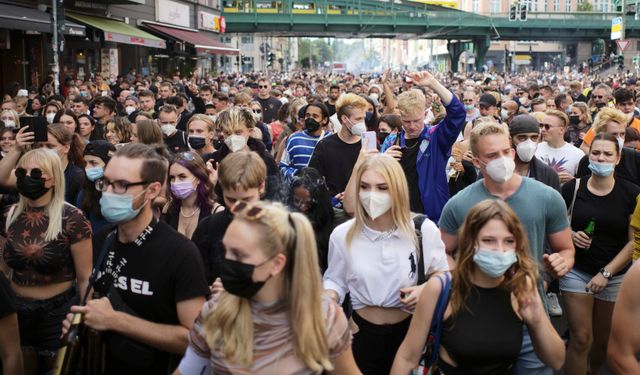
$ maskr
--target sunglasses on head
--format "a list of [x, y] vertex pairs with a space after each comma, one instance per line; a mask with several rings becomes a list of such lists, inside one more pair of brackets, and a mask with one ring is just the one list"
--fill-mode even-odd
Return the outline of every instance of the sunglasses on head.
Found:
[[[42, 170], [38, 168], [33, 168], [30, 173], [29, 176], [33, 178], [38, 178], [36, 179], [42, 178], [42, 174], [43, 174]], [[19, 167], [15, 169], [15, 176], [19, 178], [23, 178], [27, 176], [27, 172], [25, 168]]]

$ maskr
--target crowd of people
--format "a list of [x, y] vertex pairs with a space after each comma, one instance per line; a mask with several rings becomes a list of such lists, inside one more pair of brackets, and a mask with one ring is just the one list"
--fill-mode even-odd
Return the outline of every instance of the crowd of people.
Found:
[[[617, 374], [639, 373], [640, 330], [635, 323], [640, 304], [635, 288], [640, 281], [640, 213], [640, 98], [635, 78], [621, 74], [603, 78], [576, 73], [465, 74], [386, 71], [382, 74], [328, 74], [301, 71], [286, 75], [241, 74], [200, 77], [122, 75], [111, 81], [98, 75], [90, 82], [66, 80], [56, 95], [49, 80], [39, 88], [12, 88], [4, 97], [0, 111], [0, 358], [3, 374], [44, 374], [54, 369], [57, 354], [78, 313], [84, 327], [100, 337], [104, 353], [95, 374], [409, 374], [425, 365], [435, 374], [552, 374], [560, 368], [568, 375], [598, 374], [606, 365]], [[568, 331], [558, 333], [549, 316], [566, 316]], [[425, 345], [436, 353], [426, 365]]]

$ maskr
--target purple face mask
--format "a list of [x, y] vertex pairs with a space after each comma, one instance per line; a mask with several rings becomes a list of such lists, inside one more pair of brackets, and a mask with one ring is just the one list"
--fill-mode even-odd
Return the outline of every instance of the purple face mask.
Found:
[[170, 187], [173, 194], [177, 199], [185, 199], [191, 195], [196, 189], [193, 185], [193, 181], [182, 181], [178, 182], [171, 183]]

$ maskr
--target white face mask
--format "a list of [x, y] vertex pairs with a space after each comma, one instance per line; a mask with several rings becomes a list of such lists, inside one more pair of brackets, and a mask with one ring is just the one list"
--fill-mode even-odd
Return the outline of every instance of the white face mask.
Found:
[[224, 142], [232, 152], [236, 152], [241, 151], [245, 147], [247, 143], [247, 139], [243, 136], [239, 135], [232, 135], [230, 136], [225, 138]]
[[214, 123], [217, 119], [217, 115], [208, 115], [208, 116]]
[[521, 161], [526, 163], [530, 162], [535, 154], [536, 149], [538, 144], [529, 139], [525, 141], [520, 143], [516, 147], [516, 151], [518, 156]]
[[369, 96], [370, 98], [374, 100], [378, 100], [379, 99], [379, 95], [376, 93], [371, 93]]
[[126, 111], [127, 115], [129, 115], [135, 111], [137, 109], [133, 106], [128, 106], [126, 107], [125, 108], [125, 113]]
[[353, 124], [348, 118], [349, 123], [353, 126], [349, 129], [352, 134], [356, 136], [362, 136], [363, 133], [367, 131], [366, 125], [364, 121], [359, 122], [355, 124]]
[[10, 119], [5, 119], [7, 120], [3, 120], [5, 128], [15, 128], [16, 126], [16, 124], [14, 120]]
[[56, 114], [54, 113], [47, 113], [46, 116], [45, 116], [48, 123], [48, 124], [52, 124], [54, 120]]
[[505, 156], [492, 160], [486, 164], [486, 171], [488, 176], [494, 181], [498, 183], [504, 183], [508, 181], [513, 175], [515, 168], [515, 163], [513, 159]]
[[509, 117], [509, 113], [508, 110], [504, 109], [501, 109], [500, 115], [501, 113], [501, 118], [503, 121], [507, 119]]
[[169, 136], [175, 133], [176, 132], [176, 128], [175, 125], [171, 124], [164, 124], [160, 126], [162, 131], [165, 136]]
[[391, 207], [391, 198], [389, 193], [375, 192], [359, 192], [359, 198], [361, 203], [363, 207], [371, 219], [374, 220], [387, 212]]
[[619, 150], [622, 150], [624, 146], [624, 137], [618, 137], [617, 140], [619, 146]]

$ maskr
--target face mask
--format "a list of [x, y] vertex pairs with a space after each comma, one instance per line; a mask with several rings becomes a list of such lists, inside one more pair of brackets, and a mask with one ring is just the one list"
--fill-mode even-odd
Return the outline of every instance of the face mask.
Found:
[[87, 92], [85, 91], [80, 91], [80, 96], [83, 97], [87, 97]]
[[[134, 199], [137, 198], [127, 195], [121, 195], [108, 192], [103, 192], [100, 200], [101, 212], [104, 218], [111, 223], [122, 223], [130, 221], [136, 217], [144, 206], [144, 205], [139, 208], [134, 210], [132, 207]], [[143, 194], [146, 190], [140, 193]]]
[[365, 210], [372, 220], [374, 220], [382, 215], [388, 211], [391, 207], [391, 198], [388, 193], [374, 192], [359, 192], [359, 199]]
[[14, 120], [3, 120], [5, 128], [15, 128], [16, 124]]
[[496, 278], [502, 276], [517, 260], [516, 251], [512, 250], [505, 252], [493, 251], [488, 249], [476, 248], [476, 251], [473, 257], [473, 260], [483, 273], [491, 277]]
[[365, 115], [365, 122], [370, 122], [372, 120], [373, 116], [373, 112], [366, 112]]
[[486, 169], [487, 175], [494, 181], [500, 183], [504, 183], [509, 180], [512, 176], [515, 168], [515, 164], [514, 160], [508, 157], [504, 156], [497, 159], [495, 159], [486, 164]]
[[379, 94], [375, 93], [372, 93], [368, 96], [375, 101], [377, 101], [379, 98]]
[[471, 111], [475, 109], [475, 106], [472, 104], [466, 104], [468, 105], [464, 105], [465, 111]]
[[127, 115], [129, 115], [137, 110], [136, 109], [134, 106], [128, 106], [126, 107], [125, 108], [125, 113], [126, 111]]
[[103, 177], [104, 175], [104, 168], [100, 166], [96, 166], [98, 167], [94, 167], [86, 168], [85, 171], [88, 180], [93, 182]]
[[597, 109], [601, 109], [606, 106], [606, 103], [598, 102], [597, 104], [596, 102], [596, 107]]
[[379, 132], [377, 135], [378, 139], [381, 145], [384, 142], [390, 133], [386, 132]]
[[217, 119], [217, 116], [215, 115], [208, 115], [208, 116], [214, 123]]
[[569, 123], [572, 125], [576, 125], [580, 123], [580, 117], [577, 115], [570, 115], [569, 118]]
[[522, 142], [516, 146], [516, 151], [518, 156], [521, 161], [527, 163], [531, 161], [534, 155], [537, 148], [537, 143], [532, 141], [533, 140], [529, 139], [523, 142]]
[[268, 260], [259, 265], [247, 264], [225, 258], [222, 260], [220, 277], [226, 291], [231, 294], [245, 298], [251, 298], [263, 287], [265, 283], [271, 276], [268, 277], [266, 281], [254, 282], [253, 278], [254, 269], [268, 262]]
[[165, 136], [169, 136], [175, 133], [176, 129], [175, 125], [171, 124], [164, 124], [160, 126], [163, 133]]
[[230, 135], [232, 136], [226, 138], [224, 141], [227, 146], [232, 152], [236, 152], [241, 150], [245, 147], [247, 143], [247, 139], [244, 137], [240, 135]]
[[362, 136], [363, 133], [366, 132], [366, 125], [364, 121], [353, 124], [349, 119], [348, 121], [353, 126], [349, 129], [352, 134], [353, 135], [358, 136]]
[[501, 113], [501, 118], [504, 122], [509, 116], [509, 114], [508, 110], [504, 109], [501, 109], [500, 115]]
[[185, 199], [191, 195], [197, 189], [193, 185], [193, 181], [183, 181], [171, 183], [170, 187], [172, 193], [176, 198], [181, 200]]
[[221, 86], [223, 87], [220, 87], [220, 91], [223, 93], [227, 94], [229, 91], [229, 87], [225, 86]]
[[312, 118], [307, 118], [305, 121], [304, 126], [305, 130], [310, 133], [314, 133], [319, 129], [320, 129], [321, 124], [314, 119]]
[[41, 177], [42, 178], [36, 178], [26, 175], [25, 176], [17, 177], [16, 183], [19, 194], [23, 196], [32, 200], [35, 200], [41, 197], [51, 189], [45, 187], [45, 179]]
[[201, 149], [206, 146], [206, 140], [204, 137], [190, 136], [189, 135], [188, 140], [189, 146], [193, 149], [197, 150]]
[[261, 114], [256, 113], [252, 113], [252, 115], [255, 121], [258, 122], [261, 120]]
[[624, 146], [624, 137], [617, 137], [617, 140], [620, 152], [623, 150]]
[[214, 139], [212, 143], [213, 147], [217, 150], [218, 150], [222, 147], [223, 141], [219, 139]]
[[592, 172], [594, 175], [602, 177], [607, 177], [609, 176], [614, 172], [615, 168], [615, 164], [613, 163], [602, 163], [591, 160], [589, 160], [589, 168]]
[[45, 116], [48, 123], [48, 124], [52, 124], [54, 120], [56, 114], [54, 113], [47, 113], [46, 116]]

